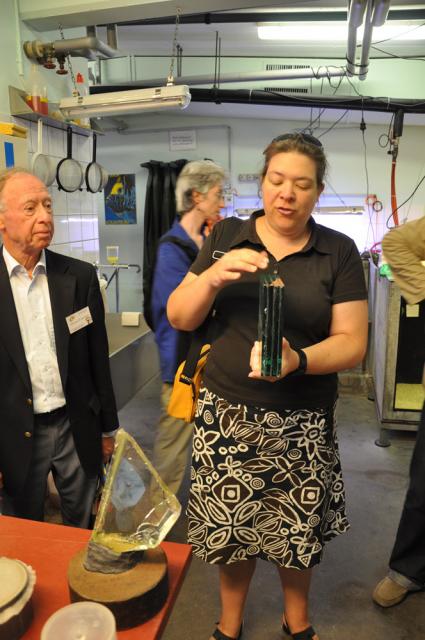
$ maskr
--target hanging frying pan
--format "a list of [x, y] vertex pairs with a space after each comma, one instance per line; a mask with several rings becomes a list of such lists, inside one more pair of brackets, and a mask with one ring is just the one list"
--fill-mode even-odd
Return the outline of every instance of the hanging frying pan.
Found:
[[34, 155], [32, 161], [32, 173], [44, 183], [47, 187], [51, 186], [55, 179], [56, 175], [56, 162], [50, 156], [43, 154], [43, 142], [42, 138], [43, 132], [43, 123], [41, 117], [38, 121], [38, 144], [37, 151]]
[[93, 148], [92, 161], [87, 166], [85, 173], [85, 179], [87, 190], [92, 193], [96, 193], [102, 190], [102, 167], [96, 161], [96, 154], [97, 138], [96, 133], [93, 133]]
[[109, 178], [109, 174], [107, 170], [102, 166], [101, 167], [102, 180], [101, 183], [100, 191], [104, 190], [107, 184]]
[[72, 127], [68, 126], [67, 129], [67, 157], [60, 160], [57, 166], [56, 175], [57, 184], [59, 190], [63, 190], [70, 193], [80, 189], [84, 179], [84, 174], [80, 163], [72, 158]]

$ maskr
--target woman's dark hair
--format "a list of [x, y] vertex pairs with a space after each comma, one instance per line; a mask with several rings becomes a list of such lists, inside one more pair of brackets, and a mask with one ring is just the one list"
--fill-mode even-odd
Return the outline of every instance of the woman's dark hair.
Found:
[[321, 186], [324, 182], [325, 177], [328, 165], [322, 144], [318, 139], [307, 134], [299, 133], [290, 133], [275, 137], [262, 153], [265, 157], [264, 164], [261, 174], [261, 180], [263, 180], [267, 172], [270, 161], [274, 156], [280, 153], [295, 152], [305, 155], [311, 159], [316, 164], [316, 177], [317, 185]]

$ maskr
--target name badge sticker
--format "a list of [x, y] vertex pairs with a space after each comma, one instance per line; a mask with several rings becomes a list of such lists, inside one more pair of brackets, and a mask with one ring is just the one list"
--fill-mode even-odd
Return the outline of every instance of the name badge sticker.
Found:
[[89, 307], [88, 306], [66, 317], [66, 320], [70, 334], [72, 334], [81, 329], [87, 326], [93, 322]]

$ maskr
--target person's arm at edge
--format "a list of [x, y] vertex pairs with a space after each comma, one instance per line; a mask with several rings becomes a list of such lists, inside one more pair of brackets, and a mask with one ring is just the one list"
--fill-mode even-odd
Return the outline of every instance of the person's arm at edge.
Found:
[[420, 262], [425, 259], [425, 216], [417, 220], [414, 220], [392, 230], [383, 238], [382, 243], [383, 252], [387, 261], [391, 268], [395, 281], [399, 287], [403, 296], [409, 304], [415, 304], [425, 299], [425, 268]]

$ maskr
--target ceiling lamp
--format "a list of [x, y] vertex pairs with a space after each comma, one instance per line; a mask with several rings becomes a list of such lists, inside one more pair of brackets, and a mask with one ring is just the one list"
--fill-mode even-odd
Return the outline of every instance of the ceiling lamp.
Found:
[[60, 101], [59, 108], [62, 114], [68, 119], [87, 117], [117, 116], [148, 111], [157, 111], [165, 109], [184, 109], [189, 105], [191, 98], [188, 85], [171, 85], [163, 87], [114, 92], [64, 98]]
[[[310, 42], [314, 41], [337, 42], [346, 42], [348, 35], [348, 26], [347, 22], [318, 22], [292, 23], [258, 23], [258, 37], [262, 40], [284, 40], [290, 42]], [[374, 27], [373, 33], [373, 37], [375, 41], [386, 39], [395, 39], [395, 42], [418, 40], [425, 40], [425, 24], [418, 22], [400, 22], [388, 21], [381, 27]], [[362, 36], [364, 27], [360, 27], [358, 31], [359, 35]]]
[[364, 207], [358, 206], [317, 206], [312, 213], [317, 214], [344, 215], [362, 215], [365, 211]]

